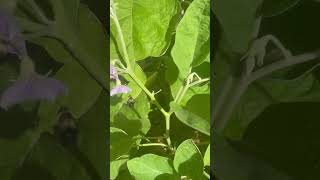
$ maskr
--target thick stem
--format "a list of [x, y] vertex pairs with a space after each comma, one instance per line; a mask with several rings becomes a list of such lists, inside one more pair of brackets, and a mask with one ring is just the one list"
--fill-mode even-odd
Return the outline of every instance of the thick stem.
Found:
[[214, 118], [214, 128], [215, 128], [217, 132], [222, 133], [224, 130], [232, 113], [233, 110], [240, 100], [241, 97], [246, 90], [248, 86], [246, 79], [245, 77], [239, 79], [234, 78], [233, 80], [228, 83], [230, 83], [227, 87], [224, 101], [221, 104], [219, 111], [216, 111]]
[[312, 52], [301, 54], [302, 55], [293, 56], [290, 58], [285, 59], [275, 62], [260, 69], [252, 73], [249, 79], [248, 78], [249, 83], [250, 83], [256, 80], [273, 72], [278, 70], [283, 69], [287, 67], [306, 62], [312, 60], [314, 60], [320, 57], [320, 50]]

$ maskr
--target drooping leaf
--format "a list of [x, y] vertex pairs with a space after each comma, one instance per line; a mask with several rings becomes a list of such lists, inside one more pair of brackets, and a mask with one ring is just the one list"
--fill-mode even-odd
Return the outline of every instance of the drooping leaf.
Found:
[[203, 169], [204, 165], [202, 156], [198, 148], [191, 139], [188, 139], [181, 143], [178, 147], [175, 154], [174, 161], [173, 160], [174, 167], [179, 174], [183, 176], [186, 176], [192, 179], [201, 179], [203, 173]]

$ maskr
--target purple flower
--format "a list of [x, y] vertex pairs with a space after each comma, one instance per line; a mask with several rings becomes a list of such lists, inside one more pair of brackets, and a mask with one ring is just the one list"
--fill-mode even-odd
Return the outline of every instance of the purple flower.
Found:
[[19, 56], [25, 56], [27, 53], [25, 42], [25, 41], [19, 27], [16, 22], [13, 16], [8, 12], [6, 10], [0, 9], [0, 37], [1, 43], [3, 43], [6, 52], [18, 55]]
[[110, 79], [114, 80], [118, 80], [118, 74], [116, 69], [111, 63], [110, 66]]
[[26, 77], [22, 77], [19, 79], [10, 87], [2, 94], [0, 101], [0, 105], [2, 108], [7, 109], [12, 106], [18, 104], [29, 101], [42, 100], [54, 101], [55, 98], [60, 95], [66, 95], [68, 90], [61, 82], [55, 79], [43, 76], [36, 73], [33, 73]]
[[118, 94], [127, 93], [131, 92], [131, 89], [128, 87], [123, 85], [119, 85], [115, 87], [110, 91], [110, 96], [112, 96]]

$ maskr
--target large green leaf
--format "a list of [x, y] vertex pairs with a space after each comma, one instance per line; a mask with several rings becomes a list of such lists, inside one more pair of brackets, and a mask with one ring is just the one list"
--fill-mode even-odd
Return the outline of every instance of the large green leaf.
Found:
[[135, 177], [135, 179], [140, 180], [155, 180], [153, 179], [160, 180], [176, 180], [178, 179], [172, 166], [172, 161], [169, 159], [165, 157], [160, 156], [153, 154], [147, 154], [140, 157], [132, 159], [127, 162], [127, 165], [131, 175]]
[[[124, 35], [124, 39], [126, 44], [129, 55], [130, 61], [146, 59], [146, 57], [153, 56], [157, 57], [163, 54], [166, 50], [168, 46], [171, 41], [171, 33], [170, 26], [173, 16], [175, 16], [177, 12], [177, 0], [114, 0], [117, 5], [116, 11]], [[115, 26], [113, 22], [111, 22], [111, 31], [114, 38], [118, 39], [118, 35], [116, 33]], [[117, 58], [112, 56], [115, 53], [111, 53], [111, 59]], [[111, 43], [117, 43], [113, 42], [111, 38]]]
[[214, 169], [214, 173], [219, 179], [232, 180], [246, 180], [250, 179], [269, 180], [286, 180], [293, 179], [283, 173], [278, 171], [268, 164], [257, 158], [252, 155], [252, 153], [243, 151], [240, 150], [233, 145], [223, 137], [213, 131], [214, 140], [213, 143], [213, 164], [211, 165]]
[[203, 169], [204, 165], [202, 156], [198, 148], [191, 139], [188, 139], [181, 143], [178, 147], [175, 154], [174, 161], [173, 160], [174, 167], [179, 174], [183, 176], [186, 176], [192, 179], [201, 179], [203, 173]]
[[72, 25], [76, 25], [78, 21], [78, 16], [77, 18], [78, 13], [78, 9], [80, 4], [80, 0], [71, 0], [67, 1], [61, 0], [50, 0], [50, 1], [56, 22], [58, 23], [58, 27], [65, 27], [63, 26], [70, 24], [68, 23], [72, 23]]
[[247, 50], [248, 47], [253, 34], [254, 25], [257, 12], [259, 5], [261, 1], [259, 0], [241, 0], [243, 1], [235, 0], [223, 0], [212, 3], [213, 11], [217, 17], [221, 25], [223, 30], [226, 34], [226, 38], [231, 46], [231, 48], [234, 52], [243, 53]]
[[[57, 79], [61, 80], [68, 89], [68, 95], [62, 98], [60, 98], [59, 103], [62, 106], [68, 107], [71, 113], [77, 118], [78, 118], [85, 113], [92, 107], [99, 96], [101, 91], [101, 88], [87, 73], [77, 62], [74, 61], [64, 65], [60, 70], [59, 70], [55, 76]], [[83, 84], [87, 84], [84, 87]], [[77, 80], [79, 81], [75, 80], [75, 76]]]
[[25, 165], [32, 164], [36, 164], [44, 168], [49, 171], [52, 175], [58, 179], [81, 180], [86, 180], [91, 179], [86, 170], [80, 162], [80, 161], [76, 159], [73, 155], [62, 146], [56, 142], [52, 136], [45, 134], [43, 134], [40, 139], [36, 146], [32, 149], [31, 153], [25, 163]]
[[198, 115], [195, 114], [182, 107], [178, 104], [174, 102], [171, 102], [170, 105], [171, 111], [174, 112], [178, 119], [185, 124], [207, 135], [210, 135], [210, 120], [204, 119]]
[[99, 175], [100, 179], [106, 179], [107, 175], [106, 170], [108, 167], [106, 163], [108, 155], [107, 153], [109, 148], [108, 143], [109, 138], [107, 130], [108, 119], [107, 114], [107, 99], [108, 93], [104, 92], [100, 94], [100, 95], [94, 106], [85, 114], [81, 117], [78, 123], [79, 134], [78, 138], [79, 142], [79, 151], [83, 153], [89, 161], [91, 166], [96, 170]]
[[176, 32], [176, 36], [175, 43], [173, 47], [171, 52], [173, 59], [179, 70], [182, 77], [186, 77], [189, 73], [191, 68], [200, 64], [208, 58], [210, 50], [210, 0], [194, 0], [188, 8], [184, 16], [178, 26]]
[[[52, 57], [58, 61], [65, 63], [65, 64], [58, 72], [55, 77], [65, 83], [69, 90], [68, 96], [62, 99], [59, 104], [69, 107], [75, 117], [80, 117], [84, 113], [89, 110], [92, 105], [94, 104], [100, 93], [101, 88], [82, 66], [78, 63], [76, 58], [70, 54], [63, 44], [53, 39], [42, 37], [32, 41], [44, 47]], [[79, 28], [78, 30], [81, 43], [79, 46], [85, 45], [87, 51], [91, 56], [90, 62], [95, 63], [108, 67], [105, 58], [107, 53], [105, 39], [105, 33], [101, 24], [88, 8], [81, 6], [79, 13]], [[104, 70], [105, 74], [107, 74], [107, 70]], [[75, 76], [79, 80], [75, 81]], [[86, 86], [82, 86], [82, 84], [86, 84]]]

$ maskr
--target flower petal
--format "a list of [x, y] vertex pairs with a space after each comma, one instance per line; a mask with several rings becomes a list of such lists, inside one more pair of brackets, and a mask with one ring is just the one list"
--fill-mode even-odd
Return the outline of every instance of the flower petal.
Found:
[[118, 85], [120, 86], [117, 86], [110, 91], [110, 96], [116, 95], [117, 94], [128, 93], [132, 91], [129, 87], [122, 85]]
[[44, 76], [41, 76], [37, 74], [33, 74], [26, 78], [19, 79], [10, 87], [2, 94], [0, 101], [0, 106], [5, 109], [11, 106], [22, 103], [28, 101], [47, 100], [52, 101], [58, 96], [67, 94], [67, 89], [61, 82], [57, 80], [52, 78], [48, 78]]
[[19, 56], [23, 56], [27, 54], [26, 45], [25, 46], [25, 41], [19, 27], [16, 22], [13, 16], [5, 10], [1, 9], [0, 10], [0, 39], [3, 41], [8, 53], [10, 53], [15, 54]]
[[118, 74], [116, 69], [111, 63], [110, 66], [110, 79], [117, 80], [118, 78]]

